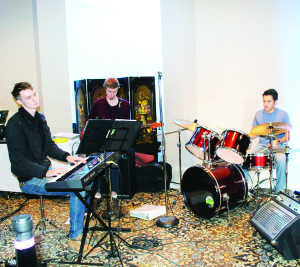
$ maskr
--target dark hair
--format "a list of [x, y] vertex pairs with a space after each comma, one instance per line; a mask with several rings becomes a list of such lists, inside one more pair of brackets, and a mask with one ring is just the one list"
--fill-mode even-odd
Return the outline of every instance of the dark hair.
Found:
[[111, 89], [119, 88], [120, 86], [118, 80], [116, 78], [110, 77], [112, 78], [109, 78], [105, 80], [103, 85], [104, 89], [110, 88]]
[[271, 95], [272, 96], [274, 101], [278, 100], [278, 92], [274, 89], [270, 89], [266, 90], [263, 94], [263, 96]]
[[19, 100], [20, 96], [20, 92], [23, 90], [29, 89], [34, 90], [34, 89], [30, 83], [26, 82], [19, 82], [21, 83], [16, 83], [14, 87], [12, 92], [11, 93], [13, 97], [17, 100]]

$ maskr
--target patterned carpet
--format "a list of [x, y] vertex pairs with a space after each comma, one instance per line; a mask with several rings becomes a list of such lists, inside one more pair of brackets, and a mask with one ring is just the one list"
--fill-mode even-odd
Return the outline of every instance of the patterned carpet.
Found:
[[[122, 232], [118, 233], [120, 237], [134, 247], [129, 247], [118, 238], [114, 239], [118, 245], [119, 257], [110, 255], [110, 241], [107, 236], [101, 244], [101, 255], [82, 259], [81, 264], [93, 266], [128, 266], [132, 267], [167, 266], [298, 266], [300, 261], [294, 260], [288, 261], [263, 238], [255, 230], [249, 223], [250, 218], [256, 207], [255, 199], [248, 199], [246, 204], [230, 212], [231, 220], [231, 227], [228, 223], [227, 213], [222, 213], [209, 220], [198, 219], [185, 207], [181, 193], [171, 188], [169, 192], [169, 215], [175, 216], [179, 221], [178, 227], [162, 228], [156, 226], [156, 219], [150, 221], [134, 218], [129, 215], [129, 211], [145, 204], [156, 205], [165, 205], [165, 195], [161, 193], [138, 193], [131, 199], [122, 199], [122, 209], [126, 215], [119, 220], [113, 220], [112, 227], [130, 228], [131, 232]], [[76, 254], [69, 251], [67, 234], [69, 227], [68, 222], [68, 198], [44, 198], [45, 217], [49, 219], [62, 230], [58, 230], [46, 221], [47, 231], [44, 235], [39, 226], [34, 233], [36, 253], [41, 266], [79, 266], [76, 262], [78, 258]], [[27, 213], [31, 215], [35, 228], [40, 219], [39, 198], [34, 197], [30, 198], [22, 194], [11, 194], [0, 192], [1, 210], [1, 231], [0, 235], [1, 255], [0, 260], [3, 267], [8, 260], [15, 258], [14, 237], [12, 229], [12, 218], [17, 214]], [[96, 231], [89, 231], [88, 236], [92, 245], [96, 244], [106, 232]], [[104, 208], [106, 202], [102, 201], [98, 209], [99, 215]]]

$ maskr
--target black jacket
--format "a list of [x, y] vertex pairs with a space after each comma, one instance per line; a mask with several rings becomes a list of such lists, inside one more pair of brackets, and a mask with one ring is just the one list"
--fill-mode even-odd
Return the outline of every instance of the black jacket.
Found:
[[[18, 112], [11, 117], [8, 122], [5, 130], [5, 134], [11, 165], [11, 170], [18, 178], [20, 182], [24, 182], [30, 180], [32, 177], [41, 178], [45, 177], [47, 171], [51, 164], [51, 162], [47, 156], [48, 156], [61, 161], [66, 161], [66, 157], [70, 155], [70, 154], [62, 150], [56, 145], [52, 139], [50, 131], [45, 118], [41, 113], [36, 112], [35, 116], [35, 120], [27, 116], [31, 116], [22, 106]], [[40, 122], [44, 131], [45, 137], [45, 145], [42, 149], [42, 143], [39, 129], [37, 125], [34, 121]]]

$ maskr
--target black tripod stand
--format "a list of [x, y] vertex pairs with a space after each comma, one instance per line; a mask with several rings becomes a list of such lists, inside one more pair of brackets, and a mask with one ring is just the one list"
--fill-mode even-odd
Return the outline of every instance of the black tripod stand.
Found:
[[[120, 154], [131, 149], [135, 142], [142, 123], [138, 121], [124, 120], [117, 120], [113, 121], [109, 120], [89, 120], [87, 124], [80, 144], [77, 151], [77, 154], [87, 154], [103, 152], [104, 158], [105, 173], [108, 178], [110, 201], [112, 200], [111, 187], [111, 164], [115, 162], [107, 161], [106, 155], [107, 151], [115, 152], [115, 154]], [[119, 236], [116, 232], [128, 232], [132, 230], [129, 228], [113, 228], [111, 225], [111, 203], [107, 197], [107, 217], [108, 225], [105, 224], [101, 218], [97, 215], [86, 201], [91, 193], [91, 204], [94, 200], [94, 195], [97, 189], [99, 178], [98, 176], [94, 184], [93, 189], [88, 195], [83, 198], [78, 192], [74, 192], [76, 195], [88, 209], [87, 218], [84, 229], [81, 244], [80, 251], [77, 263], [81, 262], [84, 245], [88, 229], [90, 214], [93, 214], [95, 218], [99, 221], [103, 228], [93, 227], [90, 229], [95, 230], [107, 231], [104, 235], [86, 256], [97, 246], [104, 248], [100, 245], [106, 237], [109, 237], [110, 245], [110, 251], [109, 256], [118, 256], [122, 264], [123, 265], [114, 236], [131, 248], [131, 245]]]

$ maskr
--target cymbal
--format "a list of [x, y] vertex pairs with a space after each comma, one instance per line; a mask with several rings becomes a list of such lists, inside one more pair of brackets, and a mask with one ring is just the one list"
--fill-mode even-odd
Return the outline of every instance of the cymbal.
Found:
[[197, 120], [193, 121], [195, 122], [184, 120], [173, 120], [174, 123], [180, 126], [189, 130], [193, 131], [200, 125], [197, 122]]
[[258, 125], [252, 128], [250, 133], [254, 134], [255, 135], [266, 136], [272, 133], [275, 135], [277, 135], [285, 132], [290, 130], [291, 129], [291, 125], [287, 123], [279, 122], [269, 122], [271, 123], [266, 123]]
[[300, 149], [298, 148], [293, 148], [295, 149], [288, 147], [283, 147], [279, 148], [273, 149], [273, 152], [278, 153], [295, 153], [300, 152]]

